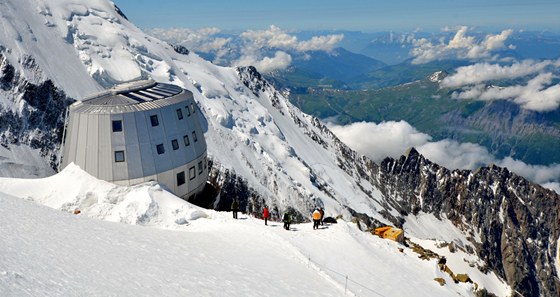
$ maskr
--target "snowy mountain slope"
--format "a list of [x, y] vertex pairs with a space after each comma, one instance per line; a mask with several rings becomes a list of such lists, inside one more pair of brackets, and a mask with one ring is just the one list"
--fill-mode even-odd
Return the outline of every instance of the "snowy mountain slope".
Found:
[[[362, 189], [374, 190], [372, 184], [355, 185], [354, 178], [339, 170], [330, 139], [321, 139], [317, 142], [311, 141], [309, 134], [319, 138], [322, 133], [310, 124], [313, 119], [303, 114], [270, 87], [254, 92], [240, 82], [243, 70], [217, 67], [193, 54], [186, 55], [175, 52], [172, 46], [146, 35], [116, 12], [112, 4], [105, 1], [89, 1], [85, 4], [75, 0], [58, 0], [54, 1], [8, 1], [7, 6], [13, 9], [6, 11], [5, 22], [20, 31], [24, 28], [30, 28], [28, 35], [46, 35], [52, 40], [41, 47], [24, 45], [26, 54], [34, 58], [43, 72], [56, 83], [71, 96], [77, 96], [80, 100], [86, 91], [96, 91], [90, 85], [110, 86], [119, 82], [150, 76], [157, 80], [174, 83], [192, 91], [206, 118], [206, 136], [210, 154], [220, 170], [229, 169], [245, 179], [249, 187], [259, 194], [259, 198], [280, 210], [290, 207], [305, 216], [315, 206], [324, 206], [342, 214], [347, 205], [357, 211], [375, 216], [379, 204], [371, 199]], [[65, 69], [60, 69], [36, 57], [45, 57], [59, 51], [60, 46], [74, 57], [66, 61]], [[68, 77], [86, 69], [90, 77]], [[70, 87], [76, 81], [83, 85], [78, 93]], [[16, 51], [10, 47], [21, 48], [19, 44], [8, 44], [5, 51]], [[315, 184], [329, 185], [329, 189], [321, 190]], [[73, 60], [77, 55], [80, 59], [80, 64]], [[18, 22], [10, 21], [18, 16]], [[73, 54], [67, 47], [73, 46]]]
[[[85, 68], [72, 66], [81, 64], [80, 58], [76, 53], [75, 45], [66, 41], [73, 39], [71, 34], [72, 20], [88, 13], [86, 6], [77, 1], [45, 1], [22, 0], [18, 1], [1, 1], [0, 6], [0, 18], [2, 26], [0, 33], [0, 41], [2, 52], [7, 58], [11, 65], [15, 66], [16, 70], [30, 82], [37, 84], [49, 79], [53, 80], [55, 84], [63, 89], [71, 97], [78, 98], [102, 89], [96, 81], [92, 80], [90, 75]], [[110, 2], [89, 2], [89, 12], [113, 10]], [[36, 63], [39, 68], [27, 67], [29, 63]], [[65, 10], [53, 9], [55, 5]]]
[[[0, 294], [11, 296], [77, 296], [86, 295], [151, 296], [155, 295], [180, 296], [195, 294], [199, 296], [286, 296], [413, 296], [474, 296], [472, 284], [454, 284], [450, 277], [438, 269], [436, 260], [422, 260], [409, 248], [359, 230], [356, 224], [340, 220], [338, 224], [328, 224], [314, 231], [310, 223], [293, 224], [290, 232], [283, 230], [280, 223], [272, 221], [266, 227], [262, 220], [243, 215], [237, 220], [233, 220], [230, 213], [202, 210], [149, 183], [133, 187], [123, 187], [97, 180], [75, 166], [70, 166], [58, 174], [41, 180], [0, 178], [0, 204], [0, 225], [9, 227], [0, 230]], [[468, 274], [476, 282], [504, 297], [509, 290], [496, 276], [471, 269]], [[453, 270], [467, 272], [468, 266], [461, 260], [463, 253], [448, 254], [449, 262], [456, 261], [456, 265], [449, 265]], [[146, 227], [109, 223], [91, 218], [141, 225]], [[443, 278], [447, 284], [443, 287], [434, 281], [435, 276]], [[48, 205], [58, 210], [43, 207], [31, 201]], [[77, 208], [83, 211], [78, 215], [70, 214]]]
[[[389, 168], [381, 167], [352, 151], [342, 143], [318, 120], [302, 113], [277, 92], [251, 66], [237, 69], [218, 67], [193, 54], [178, 53], [168, 44], [146, 35], [128, 21], [107, 1], [56, 0], [52, 1], [8, 0], [0, 20], [5, 28], [9, 28], [12, 35], [4, 34], [0, 40], [4, 69], [14, 69], [0, 72], [0, 83], [4, 78], [10, 82], [0, 93], [0, 102], [14, 110], [16, 115], [7, 127], [0, 126], [7, 143], [6, 147], [15, 153], [14, 146], [24, 147], [30, 153], [37, 135], [51, 135], [51, 140], [36, 144], [52, 165], [59, 147], [57, 141], [68, 96], [80, 99], [87, 94], [123, 81], [149, 76], [158, 81], [171, 82], [192, 91], [204, 116], [205, 135], [213, 167], [210, 179], [220, 194], [213, 204], [216, 209], [227, 209], [235, 196], [241, 197], [241, 205], [247, 212], [259, 214], [263, 203], [269, 204], [275, 217], [285, 210], [292, 212], [298, 221], [309, 220], [310, 209], [324, 205], [328, 214], [341, 214], [346, 220], [356, 215], [370, 226], [390, 221], [396, 224], [406, 223], [408, 213], [402, 205], [407, 203], [408, 190], [421, 200], [434, 200], [401, 186], [408, 180]], [[122, 196], [108, 185], [105, 196], [132, 204], [141, 203], [147, 211], [153, 203], [143, 195], [142, 202], [136, 201], [135, 195]], [[24, 96], [31, 81], [41, 86], [51, 81], [53, 86], [47, 89], [47, 102], [32, 96]], [[129, 217], [126, 211], [117, 207], [110, 210], [101, 218], [119, 221]], [[39, 115], [47, 112], [52, 113], [48, 128], [41, 127], [42, 121], [30, 126], [33, 115]], [[538, 280], [551, 288], [557, 288], [556, 271]], [[29, 175], [42, 174], [39, 169], [45, 165], [37, 162]], [[67, 208], [77, 206], [74, 197], [69, 197]], [[48, 42], [37, 44], [41, 38], [34, 35], [49, 36]], [[538, 289], [516, 287], [538, 295]], [[521, 253], [527, 253], [526, 246], [515, 247]], [[50, 61], [57, 56], [62, 57], [63, 70], [59, 61]], [[495, 199], [505, 201], [516, 198], [503, 196]], [[132, 220], [127, 222], [144, 222], [141, 216]], [[11, 152], [12, 159], [3, 164], [17, 163]], [[25, 171], [29, 164], [20, 164], [21, 171]], [[481, 190], [488, 191], [492, 185], [481, 186]], [[548, 255], [546, 265], [553, 266]], [[498, 251], [496, 265], [501, 265]], [[17, 32], [24, 37], [18, 42]], [[421, 173], [430, 168], [417, 168]], [[46, 92], [39, 91], [31, 94], [39, 95]], [[26, 137], [26, 141], [18, 140], [20, 136]], [[507, 282], [523, 285], [512, 280]]]

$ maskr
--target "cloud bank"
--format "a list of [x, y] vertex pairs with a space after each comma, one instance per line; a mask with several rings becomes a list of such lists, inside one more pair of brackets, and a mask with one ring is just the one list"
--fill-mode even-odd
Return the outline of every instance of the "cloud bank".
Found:
[[242, 56], [239, 60], [234, 61], [234, 64], [240, 66], [247, 65], [251, 65], [257, 68], [260, 72], [264, 73], [268, 73], [272, 72], [276, 70], [286, 69], [290, 65], [292, 61], [292, 57], [288, 54], [282, 51], [277, 51], [273, 57], [263, 57], [262, 59], [258, 59], [255, 55]]
[[527, 60], [514, 63], [510, 65], [503, 66], [498, 64], [482, 63], [459, 67], [456, 69], [456, 73], [449, 76], [445, 77], [441, 83], [443, 87], [453, 88], [468, 85], [481, 83], [494, 80], [513, 79], [523, 77], [543, 71], [547, 66], [555, 65], [555, 62], [550, 60], [541, 61]]
[[353, 149], [367, 156], [378, 163], [386, 157], [398, 158], [408, 147], [418, 147], [430, 141], [432, 136], [416, 131], [416, 129], [404, 121], [396, 122], [392, 121], [378, 124], [366, 122], [359, 122], [344, 126], [333, 125], [329, 125], [330, 130], [334, 133], [345, 143]]
[[527, 164], [509, 157], [499, 160], [489, 153], [487, 149], [477, 144], [469, 143], [461, 143], [449, 139], [433, 142], [431, 136], [418, 131], [408, 123], [404, 121], [397, 122], [383, 122], [378, 124], [365, 122], [354, 123], [350, 125], [342, 126], [329, 124], [329, 128], [339, 139], [358, 152], [367, 156], [376, 162], [381, 162], [385, 157], [399, 158], [409, 147], [413, 146], [428, 159], [449, 169], [466, 169], [473, 170], [481, 166], [492, 164], [507, 168], [511, 171], [532, 181], [560, 193], [560, 164], [553, 164], [548, 166]]
[[482, 40], [477, 40], [477, 37], [467, 35], [469, 28], [466, 26], [462, 26], [457, 31], [453, 37], [447, 41], [443, 38], [439, 39], [439, 43], [435, 43], [425, 38], [415, 39], [413, 43], [414, 48], [409, 52], [413, 57], [412, 64], [422, 64], [438, 60], [451, 59], [465, 59], [472, 60], [492, 58], [493, 52], [514, 47], [511, 45], [506, 45], [507, 38], [513, 33], [513, 30], [509, 29], [503, 31], [499, 34], [494, 35], [490, 34], [485, 36]]
[[290, 53], [303, 53], [311, 51], [322, 51], [331, 52], [344, 38], [344, 34], [337, 34], [312, 37], [308, 40], [301, 40], [278, 27], [273, 25], [265, 30], [248, 30], [237, 35], [230, 35], [222, 34], [218, 28], [205, 28], [196, 31], [184, 28], [166, 29], [152, 29], [147, 32], [166, 41], [182, 45], [195, 52], [214, 55], [214, 64], [226, 66], [255, 66], [261, 73], [266, 73], [287, 68], [291, 65], [292, 59]]
[[[456, 99], [471, 99], [488, 101], [493, 100], [510, 100], [525, 109], [541, 112], [551, 111], [557, 109], [560, 105], [560, 85], [553, 83], [555, 78], [554, 71], [560, 71], [560, 60], [549, 60], [541, 61], [525, 60], [520, 62], [516, 62], [510, 65], [504, 65], [484, 63], [479, 63], [467, 66], [457, 68], [455, 73], [445, 78], [441, 82], [441, 86], [449, 88], [462, 88], [452, 93], [452, 97]], [[526, 83], [503, 87], [492, 86], [488, 86], [486, 82], [508, 79], [526, 78], [530, 78]]]
[[240, 34], [240, 37], [248, 43], [259, 48], [266, 48], [288, 50], [301, 52], [310, 51], [325, 51], [330, 52], [343, 40], [344, 36], [343, 34], [320, 36], [314, 36], [309, 40], [303, 41], [299, 41], [296, 36], [291, 35], [278, 27], [272, 25], [266, 30], [249, 30]]

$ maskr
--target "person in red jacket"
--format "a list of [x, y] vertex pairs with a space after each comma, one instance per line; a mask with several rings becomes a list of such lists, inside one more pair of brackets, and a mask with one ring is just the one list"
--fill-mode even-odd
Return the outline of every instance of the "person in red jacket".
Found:
[[265, 205], [263, 213], [264, 221], [265, 221], [265, 225], [267, 225], [267, 221], [270, 215], [268, 207]]

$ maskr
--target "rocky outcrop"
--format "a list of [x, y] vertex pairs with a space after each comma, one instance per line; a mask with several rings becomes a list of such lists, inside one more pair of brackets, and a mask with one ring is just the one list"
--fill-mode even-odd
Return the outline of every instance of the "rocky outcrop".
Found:
[[[557, 254], [557, 242], [560, 235], [560, 196], [553, 191], [544, 188], [510, 172], [507, 168], [502, 168], [495, 166], [483, 167], [475, 171], [463, 170], [451, 171], [427, 160], [414, 149], [398, 160], [387, 158], [376, 168], [372, 167], [374, 176], [378, 176], [379, 187], [387, 203], [402, 213], [416, 214], [420, 212], [430, 213], [440, 218], [447, 218], [467, 234], [480, 234], [480, 241], [473, 236], [469, 237], [480, 258], [516, 291], [524, 296], [558, 296], [560, 292], [560, 284], [557, 271], [553, 268]], [[398, 225], [400, 218], [387, 216], [389, 220]]]
[[245, 67], [237, 67], [236, 70], [239, 78], [244, 85], [252, 91], [254, 95], [258, 97], [261, 92], [268, 92], [271, 94], [270, 98], [272, 106], [279, 110], [280, 113], [283, 114], [279, 101], [280, 95], [272, 85], [260, 74], [254, 66], [247, 66]]
[[[39, 149], [42, 157], [48, 160], [52, 168], [56, 169], [58, 162], [58, 151], [62, 142], [64, 119], [64, 114], [67, 106], [74, 101], [67, 97], [64, 92], [56, 87], [51, 80], [47, 79], [41, 82], [35, 83], [31, 82], [21, 75], [0, 52], [0, 99], [7, 104], [0, 105], [0, 144], [7, 148], [10, 143], [16, 145], [23, 144], [28, 145], [34, 149]], [[36, 73], [41, 72], [32, 57], [27, 57], [23, 66], [30, 72]], [[17, 106], [17, 108], [9, 108], [9, 106]]]
[[189, 55], [190, 51], [185, 47], [181, 45], [175, 45], [173, 44], [172, 46], [174, 51], [180, 54], [185, 55]]

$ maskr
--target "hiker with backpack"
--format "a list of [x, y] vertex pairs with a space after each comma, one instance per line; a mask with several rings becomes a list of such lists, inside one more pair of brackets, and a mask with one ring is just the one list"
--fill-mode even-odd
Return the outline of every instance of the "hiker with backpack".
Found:
[[291, 218], [290, 216], [286, 211], [283, 216], [284, 228], [284, 229], [289, 230], [290, 230]]
[[312, 215], [313, 223], [313, 228], [314, 230], [319, 228], [319, 226], [321, 219], [321, 214], [319, 210], [320, 209], [315, 209], [315, 210]]

